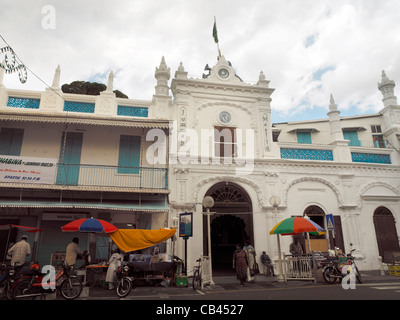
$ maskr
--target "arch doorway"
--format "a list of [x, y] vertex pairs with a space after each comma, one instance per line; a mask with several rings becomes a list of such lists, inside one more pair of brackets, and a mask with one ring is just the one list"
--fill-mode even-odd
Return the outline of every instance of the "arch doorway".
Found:
[[391, 211], [385, 207], [382, 206], [377, 208], [374, 212], [373, 219], [375, 230], [379, 253], [385, 263], [393, 263], [390, 260], [391, 252], [400, 251], [398, 238], [394, 218]]
[[[205, 196], [211, 196], [214, 200], [214, 205], [211, 209], [212, 212], [217, 212], [210, 218], [211, 230], [211, 245], [213, 274], [218, 275], [229, 274], [233, 273], [232, 266], [232, 258], [236, 243], [244, 243], [245, 240], [249, 240], [254, 246], [253, 220], [251, 200], [246, 191], [237, 184], [230, 182], [222, 182], [215, 185], [208, 190]], [[207, 221], [206, 216], [203, 216], [203, 251], [208, 255], [207, 236]]]

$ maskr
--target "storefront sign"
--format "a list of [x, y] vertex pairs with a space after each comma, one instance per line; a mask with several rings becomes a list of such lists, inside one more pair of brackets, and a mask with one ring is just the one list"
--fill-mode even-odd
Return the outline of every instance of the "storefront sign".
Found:
[[185, 212], [185, 213], [180, 214], [179, 225], [179, 236], [182, 237], [192, 237], [193, 233], [193, 227], [192, 223], [193, 213], [189, 213]]
[[54, 184], [55, 179], [57, 159], [22, 157], [16, 156], [0, 155], [0, 182], [29, 183]]

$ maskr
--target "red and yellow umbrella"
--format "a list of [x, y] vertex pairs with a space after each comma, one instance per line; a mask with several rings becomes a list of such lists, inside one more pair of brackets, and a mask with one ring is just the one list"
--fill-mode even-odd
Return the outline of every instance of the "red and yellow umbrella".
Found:
[[300, 217], [293, 217], [280, 221], [270, 232], [270, 234], [293, 235], [299, 234], [305, 232], [309, 232], [310, 234], [317, 235], [325, 234], [327, 232], [323, 228], [311, 220]]

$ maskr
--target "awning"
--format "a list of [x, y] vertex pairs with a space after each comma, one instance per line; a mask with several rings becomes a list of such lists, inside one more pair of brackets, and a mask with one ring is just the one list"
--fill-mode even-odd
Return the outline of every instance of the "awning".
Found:
[[38, 231], [42, 232], [42, 229], [40, 228], [30, 227], [18, 225], [11, 224], [8, 224], [4, 225], [0, 225], [0, 230], [9, 230], [13, 228], [17, 228], [24, 231], [29, 232], [38, 232]]
[[35, 201], [0, 201], [0, 207], [13, 208], [54, 208], [87, 209], [95, 209], [116, 210], [123, 211], [146, 212], [169, 212], [168, 204], [164, 202], [156, 202], [141, 204], [122, 204], [100, 203], [71, 202], [57, 202]]
[[120, 116], [114, 117], [95, 115], [97, 116], [88, 116], [84, 114], [58, 114], [41, 112], [41, 113], [25, 111], [23, 116], [18, 112], [6, 110], [1, 110], [1, 120], [6, 121], [33, 122], [47, 123], [64, 124], [77, 124], [84, 125], [105, 126], [135, 128], [150, 128], [169, 129], [170, 125], [168, 120], [162, 120], [142, 118], [138, 119], [126, 119]]
[[143, 229], [118, 229], [117, 231], [109, 234], [109, 235], [121, 251], [128, 252], [143, 249], [154, 245], [162, 242], [170, 238], [175, 234], [176, 230], [174, 229], [145, 230]]

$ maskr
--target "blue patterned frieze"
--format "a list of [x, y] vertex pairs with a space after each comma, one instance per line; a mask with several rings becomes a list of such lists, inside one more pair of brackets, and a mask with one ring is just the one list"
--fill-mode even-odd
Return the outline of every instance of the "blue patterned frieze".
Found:
[[39, 109], [40, 101], [40, 99], [25, 98], [15, 97], [9, 97], [8, 99], [7, 106], [10, 107], [22, 108], [31, 109]]
[[143, 107], [127, 106], [118, 105], [117, 114], [117, 115], [124, 116], [144, 117], [148, 117], [148, 109], [147, 107]]
[[354, 162], [373, 163], [387, 164], [391, 164], [390, 155], [384, 154], [361, 153], [358, 153], [352, 152], [351, 154], [353, 163]]
[[328, 150], [308, 149], [286, 148], [281, 148], [281, 158], [284, 159], [308, 160], [316, 160], [329, 161], [333, 161], [333, 154], [332, 150]]
[[65, 101], [64, 103], [64, 107], [63, 111], [77, 112], [86, 113], [94, 113], [95, 108], [95, 104], [93, 103], [83, 102], [69, 101]]

